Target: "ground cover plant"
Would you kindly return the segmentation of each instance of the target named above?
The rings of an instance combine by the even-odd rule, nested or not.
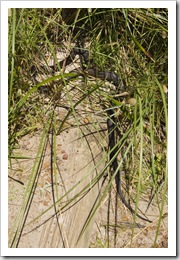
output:
[[[22,237],[24,229],[28,223],[35,221],[52,209],[56,218],[88,193],[101,179],[103,187],[97,201],[92,208],[76,239],[81,238],[103,203],[107,198],[107,222],[101,225],[106,231],[104,236],[97,233],[89,245],[91,247],[119,247],[118,236],[119,224],[117,213],[113,225],[110,215],[111,195],[114,191],[113,184],[119,169],[122,174],[122,180],[121,184],[124,195],[136,212],[132,216],[132,222],[130,240],[119,246],[124,247],[136,246],[132,242],[136,235],[136,224],[142,199],[147,205],[139,212],[144,215],[152,205],[156,205],[156,215],[147,216],[155,223],[155,232],[151,238],[150,247],[167,247],[167,240],[164,245],[157,242],[164,219],[167,215],[167,192],[168,184],[167,161],[168,115],[167,111],[168,97],[167,92],[168,84],[168,11],[164,9],[49,9],[11,9],[9,17],[8,53],[9,93],[8,99],[9,155],[9,179],[23,186],[23,195],[9,232],[9,247],[18,247]],[[86,138],[87,132],[82,129],[82,121],[89,134],[96,132],[102,157],[89,172],[84,172],[84,176],[63,193],[59,193],[59,177],[57,157],[57,137],[74,127],[78,128],[82,138]],[[51,167],[49,171],[52,203],[39,215],[28,221],[29,211],[33,203],[33,197],[37,190],[42,168],[43,160],[51,135]],[[76,44],[83,44],[79,47],[87,51],[89,56],[88,62],[82,63],[80,58],[80,69],[74,68],[67,71],[64,60]],[[30,157],[19,151],[19,142],[26,137],[30,138],[39,133],[40,139],[37,145],[37,153]],[[112,108],[114,112],[116,137],[116,148],[108,149],[107,119],[111,119],[108,113]],[[99,77],[86,72],[92,71],[113,72],[120,78],[119,88]],[[17,175],[13,170],[14,162],[31,160],[32,166],[24,182],[23,175]],[[84,179],[97,169],[102,162],[104,166],[95,177],[68,200],[63,201],[65,197],[70,195],[77,187],[82,185]],[[118,170],[112,173],[111,164],[115,158],[118,162]],[[59,107],[66,109],[62,117],[56,114]],[[112,149],[117,151],[111,161]],[[65,57],[59,62],[58,54]]]

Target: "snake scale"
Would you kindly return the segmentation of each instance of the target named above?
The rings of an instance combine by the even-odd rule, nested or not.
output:
[[[137,213],[135,211],[131,206],[126,200],[123,194],[121,186],[121,174],[119,169],[118,168],[117,153],[118,155],[118,148],[115,141],[115,133],[116,129],[115,116],[115,112],[113,108],[107,110],[107,124],[109,144],[108,143],[110,154],[109,158],[111,163],[110,164],[111,171],[112,173],[117,171],[117,173],[115,177],[116,189],[122,203],[128,208],[131,213],[136,215],[139,218],[143,220],[151,223],[152,221],[144,217],[143,217]],[[89,54],[88,50],[86,50],[78,46],[73,48],[68,56],[65,60],[59,62],[59,67],[70,65],[68,64],[72,63],[76,55],[79,55],[82,71],[86,73],[86,75],[89,75],[99,79],[107,81],[111,83],[119,90],[121,90],[120,78],[119,75],[112,71],[99,71],[98,69],[92,68],[88,68],[88,64],[92,63],[91,62],[89,58]],[[55,72],[55,66],[49,66],[53,72],[54,70]]]

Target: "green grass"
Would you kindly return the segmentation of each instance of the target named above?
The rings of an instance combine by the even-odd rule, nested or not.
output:
[[[149,199],[149,205],[153,202],[157,204],[159,209],[158,224],[152,247],[156,245],[164,211],[164,206],[167,202],[167,187],[168,183],[167,166],[167,129],[168,122],[167,101],[168,97],[164,90],[168,83],[167,65],[168,53],[168,11],[164,9],[80,9],[68,16],[63,15],[64,10],[58,9],[11,9],[12,13],[9,17],[9,65],[8,69],[9,75],[8,119],[9,127],[9,162],[16,157],[16,149],[21,138],[28,134],[33,134],[43,128],[42,136],[32,171],[29,177],[29,181],[25,191],[23,201],[11,232],[9,242],[11,247],[17,247],[23,229],[26,224],[26,216],[31,199],[36,188],[45,143],[50,129],[54,130],[54,145],[53,150],[54,162],[56,157],[56,134],[60,134],[65,128],[69,118],[74,117],[76,125],[80,126],[79,117],[76,110],[77,106],[88,104],[93,110],[106,116],[106,109],[112,106],[116,108],[117,131],[122,134],[117,137],[117,142],[121,158],[118,157],[120,170],[125,171],[124,185],[129,197],[137,213],[140,198]],[[121,76],[121,81],[128,95],[120,98],[116,96],[103,87],[103,83],[99,80],[95,83],[87,78],[83,85],[75,86],[79,92],[77,97],[73,97],[73,92],[69,89],[68,85],[73,83],[75,79],[69,74],[64,73],[59,66],[56,55],[57,50],[65,49],[63,41],[74,43],[81,34],[88,47],[92,63],[101,70],[114,71]],[[59,122],[54,115],[58,100],[57,95],[67,95],[69,109],[63,120]],[[109,166],[109,161],[103,170],[98,173],[97,177],[80,192],[59,209],[62,211],[69,207],[76,199],[82,196],[103,177]],[[82,230],[81,236],[106,196],[114,180],[116,172],[111,177],[108,184],[105,188],[100,199],[91,212]],[[49,75],[48,65],[40,66],[40,60],[47,64],[46,52],[50,52],[56,63],[60,75]],[[35,86],[32,80],[31,69],[33,65],[37,67],[41,73],[49,76]],[[83,180],[79,180],[63,197],[59,196],[57,183],[54,192],[54,204],[49,209],[61,204],[62,199],[69,194]],[[50,90],[48,105],[45,110],[44,96],[39,91],[43,85],[48,85]],[[91,128],[98,129],[96,123],[91,119]],[[106,162],[109,156],[108,151],[102,160]],[[99,142],[103,149],[103,140],[99,136]],[[84,178],[86,178],[94,169],[85,174]],[[132,226],[132,241],[134,236],[134,230]],[[56,176],[56,164],[53,168]],[[115,94],[122,94],[120,90]],[[136,216],[133,221],[138,221]],[[130,194],[127,190],[133,190]]]

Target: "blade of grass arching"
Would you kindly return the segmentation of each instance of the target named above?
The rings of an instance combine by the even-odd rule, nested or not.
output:
[[[137,101],[134,107],[134,113],[133,128],[133,141],[135,149],[136,152],[137,148],[137,137],[136,139],[137,133],[137,124],[138,120],[137,115],[138,117],[137,112],[138,108],[138,104]],[[138,99],[138,95],[137,94],[135,98]]]
[[[58,194],[58,184],[57,173],[56,162],[57,158],[56,151],[56,115],[54,115],[53,120],[53,130],[54,128],[53,135],[53,174],[55,178],[55,188],[56,193],[55,195],[57,201],[59,197]],[[53,186],[53,183],[52,184]]]
[[[18,22],[16,26],[16,21],[17,23],[16,14],[16,8],[13,8],[11,9],[12,13],[12,30],[10,35],[9,33],[9,37],[12,36],[10,37],[12,38],[8,38],[8,55],[11,55],[11,66],[10,77],[8,91],[8,111],[9,111],[11,106],[10,105],[12,101],[13,85],[14,77],[15,63],[14,65],[15,59],[14,60],[15,54],[15,49],[16,33],[20,23],[21,17],[20,17]]]
[[[74,31],[74,29],[76,25],[76,23],[78,19],[78,17],[80,13],[81,9],[79,7],[76,12],[75,19],[74,19],[72,31]]]
[[[12,155],[8,158],[15,159],[36,159],[33,157],[23,156],[19,155]]]
[[[51,135],[51,168],[50,172],[51,178],[51,183],[52,199],[54,210],[54,214],[55,216],[58,229],[57,229],[60,236],[63,237],[62,234],[62,227],[59,226],[61,225],[58,220],[58,215],[59,211],[57,207],[59,206],[56,202],[58,199],[58,188],[57,179],[56,162],[56,125],[56,119],[55,110],[56,106],[55,105],[52,114],[52,118],[53,126],[52,124],[53,129]],[[65,247],[64,238],[63,240],[63,247]],[[47,234],[47,238],[49,235],[50,234]],[[54,189],[54,185],[55,183],[55,187]],[[56,238],[56,235],[55,236]]]
[[[162,193],[162,201],[160,210],[160,214],[157,228],[156,233],[156,235],[154,241],[154,247],[156,247],[156,243],[157,241],[160,228],[161,222],[163,217],[163,213],[166,197],[167,192],[168,178],[168,161],[166,157],[166,168],[164,182],[164,189]],[[167,151],[168,149],[168,118],[167,103],[166,99],[165,94],[161,85],[157,78],[155,78],[155,81],[160,90],[161,95],[163,103],[165,119],[166,131]]]
[[[38,174],[38,170],[41,162],[43,151],[47,140],[49,124],[49,123],[48,119],[47,122],[44,128],[44,130],[41,137],[37,153],[35,160],[27,186],[25,190],[25,191],[21,205],[21,206],[18,213],[11,231],[9,241],[10,247],[17,247],[24,224],[24,220],[28,206],[30,198],[34,191],[35,180],[36,180]]]
[[[155,61],[151,56],[142,46],[130,32],[130,35],[132,39],[138,48],[152,61],[155,62]]]
[[[152,172],[153,180],[155,187],[157,187],[157,183],[155,173],[155,168],[154,153],[154,123],[155,107],[155,102],[153,102],[152,106],[151,110],[152,108],[152,112],[149,113],[151,114],[150,121],[150,130],[151,146],[151,168]],[[146,210],[148,210],[148,209],[153,198],[152,198],[149,203]]]
[[[14,72],[14,63],[15,47],[15,33],[16,17],[16,10],[14,7],[12,10],[12,41],[11,45],[12,43],[11,50],[11,65],[10,82],[9,86],[8,103],[8,110],[9,112],[11,102],[12,100],[12,90],[13,86]],[[10,42],[10,39],[9,40]]]
[[[66,73],[68,74],[64,74],[64,76],[60,75],[54,76],[42,81],[42,82],[39,83],[27,92],[23,97],[23,98],[20,99],[18,103],[17,102],[15,109],[14,107],[9,111],[9,115],[15,111],[17,114],[18,112],[22,107],[27,100],[33,92],[36,92],[38,88],[49,83],[50,83],[55,80],[62,79],[64,77],[66,78],[73,77],[78,74],[74,73]]]
[[[133,240],[135,227],[136,223],[136,215],[138,208],[139,201],[141,189],[142,175],[142,170],[143,154],[143,115],[142,108],[141,97],[139,97],[138,100],[140,102],[136,102],[139,104],[139,114],[140,120],[139,124],[140,136],[140,151],[139,164],[139,168],[138,183],[136,193],[136,199],[135,210],[134,219],[134,223],[132,227],[132,230],[131,241]]]

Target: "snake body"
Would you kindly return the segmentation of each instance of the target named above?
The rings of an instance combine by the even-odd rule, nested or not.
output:
[[[118,149],[115,142],[115,131],[116,127],[115,122],[115,111],[112,109],[108,109],[107,112],[108,117],[107,120],[107,124],[108,134],[109,144],[108,144],[110,152],[110,156],[109,156],[111,163],[111,168],[113,172],[117,172],[116,177],[115,175],[116,189],[118,194],[123,204],[129,209],[131,213],[136,215],[138,217],[143,220],[151,223],[152,221],[144,217],[143,217],[137,213],[135,211],[131,206],[126,200],[123,194],[121,187],[121,176],[120,171],[118,168],[118,163],[117,159]],[[109,81],[109,82],[114,84],[117,89],[122,89],[122,87],[120,84],[120,79],[119,75],[114,72],[110,71],[100,71],[96,69],[89,69],[87,70],[89,75],[92,76],[99,78],[103,80]],[[89,54],[87,50],[83,50],[79,48],[75,48],[74,53],[79,55],[83,57],[81,57],[81,63],[83,59],[86,65],[89,63]]]
[[[114,172],[118,171],[115,177],[116,189],[122,203],[129,209],[132,214],[134,214],[141,219],[148,222],[152,222],[150,220],[144,217],[143,217],[137,213],[135,211],[131,206],[126,200],[123,194],[121,187],[121,174],[119,169],[118,168],[117,153],[118,155],[118,148],[115,142],[115,130],[116,132],[115,115],[114,117],[115,112],[113,108],[111,108],[107,110],[107,117],[108,115],[107,122],[108,136],[109,142],[108,147],[109,145],[110,156],[109,156],[111,163],[110,167],[113,173]],[[118,91],[122,89],[122,87],[120,83],[120,79],[119,75],[112,71],[99,71],[98,69],[92,68],[88,68],[88,64],[90,64],[89,53],[88,51],[79,47],[74,47],[76,48],[73,48],[68,56],[65,60],[59,62],[60,67],[68,65],[73,62],[74,59],[76,55],[79,55],[81,63],[82,70],[88,75],[107,81],[113,84],[118,90]],[[54,72],[55,70],[55,66],[50,66],[50,67]]]
[[[86,74],[92,76],[96,78],[99,78],[103,80],[108,80],[106,81],[113,83],[117,88],[120,84],[120,80],[119,75],[112,71],[101,71],[96,68],[88,68],[88,64],[92,63],[91,62],[89,58],[89,51],[81,48],[74,47],[71,51],[67,58],[66,57],[65,62],[64,64],[64,60],[59,62],[59,66],[62,67],[63,65],[66,66],[72,63],[76,55],[79,55],[82,69]],[[50,67],[53,71],[55,70],[55,66],[50,66]]]

